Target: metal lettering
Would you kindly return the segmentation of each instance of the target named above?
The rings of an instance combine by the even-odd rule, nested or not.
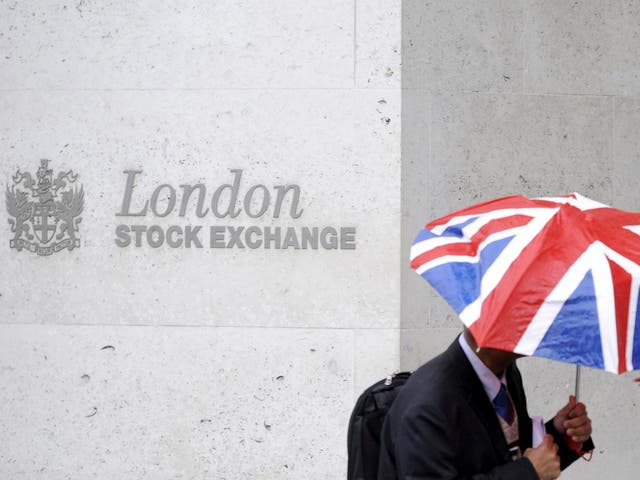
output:
[[[283,200],[285,196],[288,191],[293,190],[293,198],[291,201],[290,216],[295,219],[299,218],[302,214],[304,210],[302,209],[298,210],[298,206],[300,194],[300,187],[297,185],[291,185],[283,186],[274,186],[277,192],[276,202],[274,208],[273,218],[279,218]]]
[[[142,245],[142,234],[146,232],[147,227],[143,225],[133,225],[130,227],[132,232],[135,233],[135,246],[137,247],[141,247]]]
[[[199,219],[211,213],[218,218],[236,218],[245,210],[248,217],[256,219],[269,213],[274,199],[273,209],[271,213],[272,218],[280,218],[288,205],[290,218],[299,219],[305,210],[300,206],[301,187],[297,184],[275,185],[270,188],[263,184],[252,185],[243,196],[241,192],[243,169],[229,169],[234,179],[229,183],[219,185],[207,202],[207,187],[203,182],[193,185],[185,183],[179,185],[180,190],[168,183],[161,184],[154,189],[150,197],[142,204],[134,199],[134,190],[143,170],[123,170],[126,180],[121,209],[115,216],[144,217],[150,211],[154,216],[162,218],[176,212],[179,217],[186,217],[190,208]],[[261,197],[256,194],[260,189]],[[175,209],[179,200],[179,209]]]
[[[115,241],[116,245],[120,247],[126,247],[130,245],[131,241],[129,234],[129,227],[126,225],[118,225],[116,228],[116,235],[117,237]]]
[[[275,232],[271,234],[271,227],[264,227],[264,249],[271,249],[271,244],[273,241],[275,249],[280,249],[281,233],[281,227],[275,227]]]
[[[164,231],[161,226],[156,225],[152,225],[154,226],[149,227],[147,231],[147,243],[153,248],[158,248],[163,245],[164,241]],[[154,234],[158,237],[154,239]]]
[[[148,201],[144,203],[144,208],[140,212],[136,213],[131,213],[130,210],[131,203],[131,199],[135,185],[135,176],[143,172],[140,170],[125,170],[124,172],[127,176],[121,212],[116,214],[116,216],[145,216],[147,212],[148,205]]]
[[[182,237],[182,227],[174,225],[167,229],[166,236],[166,241],[170,248],[176,248],[181,247],[183,242]],[[175,238],[174,236],[175,233]]]
[[[314,227],[310,229],[307,227],[303,227],[301,235],[302,245],[302,249],[307,249],[308,244],[311,244],[311,249],[318,250],[318,227]]]
[[[355,240],[356,228],[352,227],[342,227],[340,230],[340,249],[347,250],[356,250],[356,245]]]
[[[245,242],[247,246],[251,249],[255,249],[259,248],[262,244],[262,239],[260,238],[256,240],[252,238],[252,235],[261,236],[262,232],[260,228],[255,226],[251,226],[246,229],[245,234]]]
[[[198,236],[200,231],[202,227],[200,226],[185,226],[184,239],[185,248],[191,248],[192,243],[197,248],[202,248],[202,244]]]
[[[242,169],[232,169],[231,172],[234,173],[235,177],[232,185],[228,184],[222,185],[216,189],[212,197],[211,208],[216,217],[221,218],[228,216],[235,219],[241,212],[241,210],[235,210],[242,173]],[[223,213],[219,211],[220,196],[225,189],[231,189],[229,204],[227,210]]]
[[[289,227],[286,232],[282,247],[284,249],[291,247],[295,249],[300,249],[300,247],[296,233],[295,229],[293,227]]]
[[[182,188],[183,192],[179,214],[180,217],[184,217],[187,209],[189,200],[194,190],[198,189],[198,197],[196,211],[196,215],[201,218],[205,216],[209,211],[208,207],[204,212],[203,210],[206,193],[206,189],[205,185],[201,184],[191,185],[183,184],[179,186]]]
[[[175,207],[176,199],[176,191],[171,185],[167,184],[162,184],[155,189],[151,197],[151,209],[157,217],[165,217],[171,213]],[[165,210],[163,213],[159,213],[157,209],[158,205],[158,198],[163,188],[167,188],[169,191],[169,195],[167,198],[167,205]]]
[[[233,248],[237,243],[238,248],[245,248],[240,238],[240,235],[244,229],[243,225],[237,228],[229,226],[228,230],[231,236],[226,248]]]
[[[322,229],[320,236],[321,245],[327,250],[336,249],[338,248],[338,244],[337,233],[336,229],[332,227],[326,227]]]
[[[270,202],[270,195],[268,189],[263,184],[259,184],[251,187],[245,196],[244,203],[244,207],[246,212],[249,217],[254,218],[258,218],[263,215],[267,210],[269,206]],[[253,198],[253,194],[258,188],[262,188],[264,192],[262,198],[262,205],[260,209],[257,214],[252,214],[251,209],[251,205]]]
[[[225,226],[211,226],[210,231],[210,248],[225,248]]]

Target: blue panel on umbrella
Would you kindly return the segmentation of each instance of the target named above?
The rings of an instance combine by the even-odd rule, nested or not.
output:
[[[458,314],[468,305],[478,298],[480,294],[480,287],[481,277],[513,238],[513,236],[495,241],[487,245],[480,254],[480,261],[472,263],[466,262],[450,262],[425,271],[422,275],[443,297],[447,302]]]
[[[603,354],[597,313],[595,292],[592,274],[588,272],[580,284],[567,300],[533,355],[598,368],[604,368]]]
[[[471,217],[465,222],[447,227],[441,236],[449,236],[464,237],[462,229],[469,224],[475,221],[479,217]]]
[[[462,237],[463,235],[461,230],[467,225],[474,221],[479,217],[472,217],[465,222],[447,227],[441,235],[434,234],[429,229],[423,228],[418,234],[414,242],[415,243],[433,238],[444,237]]]

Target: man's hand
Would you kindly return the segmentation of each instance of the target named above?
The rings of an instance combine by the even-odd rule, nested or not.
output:
[[[540,445],[535,448],[529,448],[524,453],[524,457],[528,458],[535,470],[541,480],[554,480],[559,477],[561,472],[560,467],[560,459],[558,455],[558,445],[554,443],[552,435],[547,434]]]
[[[568,436],[576,443],[581,444],[590,438],[592,431],[591,421],[587,414],[585,404],[576,402],[576,397],[571,395],[569,401],[555,416],[553,422],[554,426],[559,433]]]

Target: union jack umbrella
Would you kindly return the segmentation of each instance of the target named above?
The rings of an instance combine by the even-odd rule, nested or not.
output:
[[[575,193],[568,196],[530,199],[520,196],[510,196],[475,205],[430,222],[418,235],[411,249],[411,266],[439,292],[471,331],[480,347],[501,349],[525,355],[533,355],[620,373],[640,368],[640,309],[638,304],[640,284],[640,214],[621,211]]]

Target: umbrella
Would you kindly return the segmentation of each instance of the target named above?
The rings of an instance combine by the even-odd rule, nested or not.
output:
[[[640,214],[622,211],[574,193],[566,196],[543,198],[505,197],[468,207],[428,223],[419,233],[411,249],[411,266],[439,292],[471,331],[479,347],[505,350],[524,355],[532,355],[605,370],[618,374],[640,368],[640,311],[638,304],[640,284]]]

